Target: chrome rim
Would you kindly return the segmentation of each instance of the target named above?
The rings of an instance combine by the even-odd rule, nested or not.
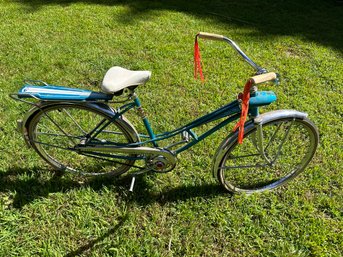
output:
[[[221,182],[227,190],[235,192],[243,192],[250,193],[260,191],[269,190],[280,186],[300,173],[307,165],[312,158],[316,149],[318,141],[315,131],[312,125],[302,120],[294,119],[290,119],[277,120],[264,124],[262,129],[263,135],[263,153],[260,149],[257,126],[253,127],[250,131],[246,132],[243,144],[239,146],[236,139],[229,147],[219,166],[219,178]]]
[[[114,155],[100,155],[96,153],[83,153],[75,150],[74,147],[86,140],[86,135],[99,123],[110,119],[110,117],[96,110],[80,105],[60,105],[45,108],[43,112],[39,112],[32,120],[29,125],[29,135],[31,143],[44,160],[45,160],[57,170],[66,171],[77,173],[84,175],[106,175],[104,174],[118,175],[128,170],[134,162],[134,160],[117,159]],[[123,128],[119,122],[112,122],[108,127],[97,136],[95,140],[104,144],[109,143],[117,143],[125,144],[136,141],[130,132]]]

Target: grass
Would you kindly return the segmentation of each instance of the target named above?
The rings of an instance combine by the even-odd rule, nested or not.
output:
[[[80,0],[20,1],[0,0],[1,21],[0,26],[0,148],[2,152],[0,160],[0,256],[241,256],[342,256],[343,243],[342,205],[342,175],[343,63],[342,6],[336,6],[333,1],[289,1],[285,2],[265,1],[167,1],[104,1]],[[129,178],[125,177],[118,180],[93,180],[67,175],[57,178],[32,149],[27,149],[21,137],[16,131],[16,120],[22,118],[28,107],[11,100],[7,94],[18,91],[24,78],[41,79],[51,83],[98,90],[103,75],[109,67],[117,65],[132,69],[146,69],[154,72],[151,81],[137,90],[150,120],[157,132],[171,129],[234,99],[252,72],[231,49],[217,42],[200,41],[206,84],[193,80],[192,52],[194,36],[199,30],[223,34],[233,39],[260,65],[281,74],[283,83],[273,89],[278,97],[277,103],[265,109],[292,108],[307,112],[320,131],[320,146],[314,159],[304,173],[286,187],[272,192],[248,196],[226,194],[211,176],[211,161],[215,151],[226,132],[216,135],[180,157],[180,161],[175,170],[167,174],[155,174],[139,178],[133,194],[128,193]]]

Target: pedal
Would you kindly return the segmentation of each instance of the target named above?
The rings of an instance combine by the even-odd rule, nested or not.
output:
[[[133,192],[133,190],[135,182],[135,176],[133,176],[131,182],[131,184],[129,190],[131,192]]]

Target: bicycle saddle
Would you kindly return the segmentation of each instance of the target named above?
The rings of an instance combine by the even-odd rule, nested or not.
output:
[[[106,72],[106,73],[103,79],[101,88],[104,92],[113,94],[125,88],[132,86],[136,86],[141,85],[145,83],[150,79],[151,73],[150,71],[133,71],[116,66],[111,68]]]

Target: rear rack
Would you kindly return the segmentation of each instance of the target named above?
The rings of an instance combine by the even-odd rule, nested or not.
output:
[[[59,103],[63,102],[74,103],[109,103],[107,104],[116,103],[124,103],[130,100],[130,96],[125,98],[126,99],[118,101],[108,100],[78,100],[80,101],[72,100],[63,100],[65,101],[59,100],[44,100],[40,99],[35,96],[31,94],[26,94],[26,96],[25,98],[19,97],[23,95],[22,94],[14,93],[10,94],[8,96],[17,101],[18,101],[31,105],[38,107],[39,105],[37,104],[42,103],[48,103],[54,102]],[[32,99],[35,101],[24,100],[26,99]]]
[[[25,85],[38,86],[49,86],[49,84],[43,81],[39,80],[37,80],[27,79],[23,81]]]
[[[43,81],[39,80],[24,80],[24,86],[20,89],[18,93],[13,93],[8,95],[13,99],[30,105],[38,107],[38,104],[46,103],[51,102],[65,102],[80,103],[84,102],[91,103],[122,103],[126,102],[130,99],[131,95],[125,95],[117,100],[113,100],[114,95],[107,94],[90,90],[82,89],[51,85]]]

